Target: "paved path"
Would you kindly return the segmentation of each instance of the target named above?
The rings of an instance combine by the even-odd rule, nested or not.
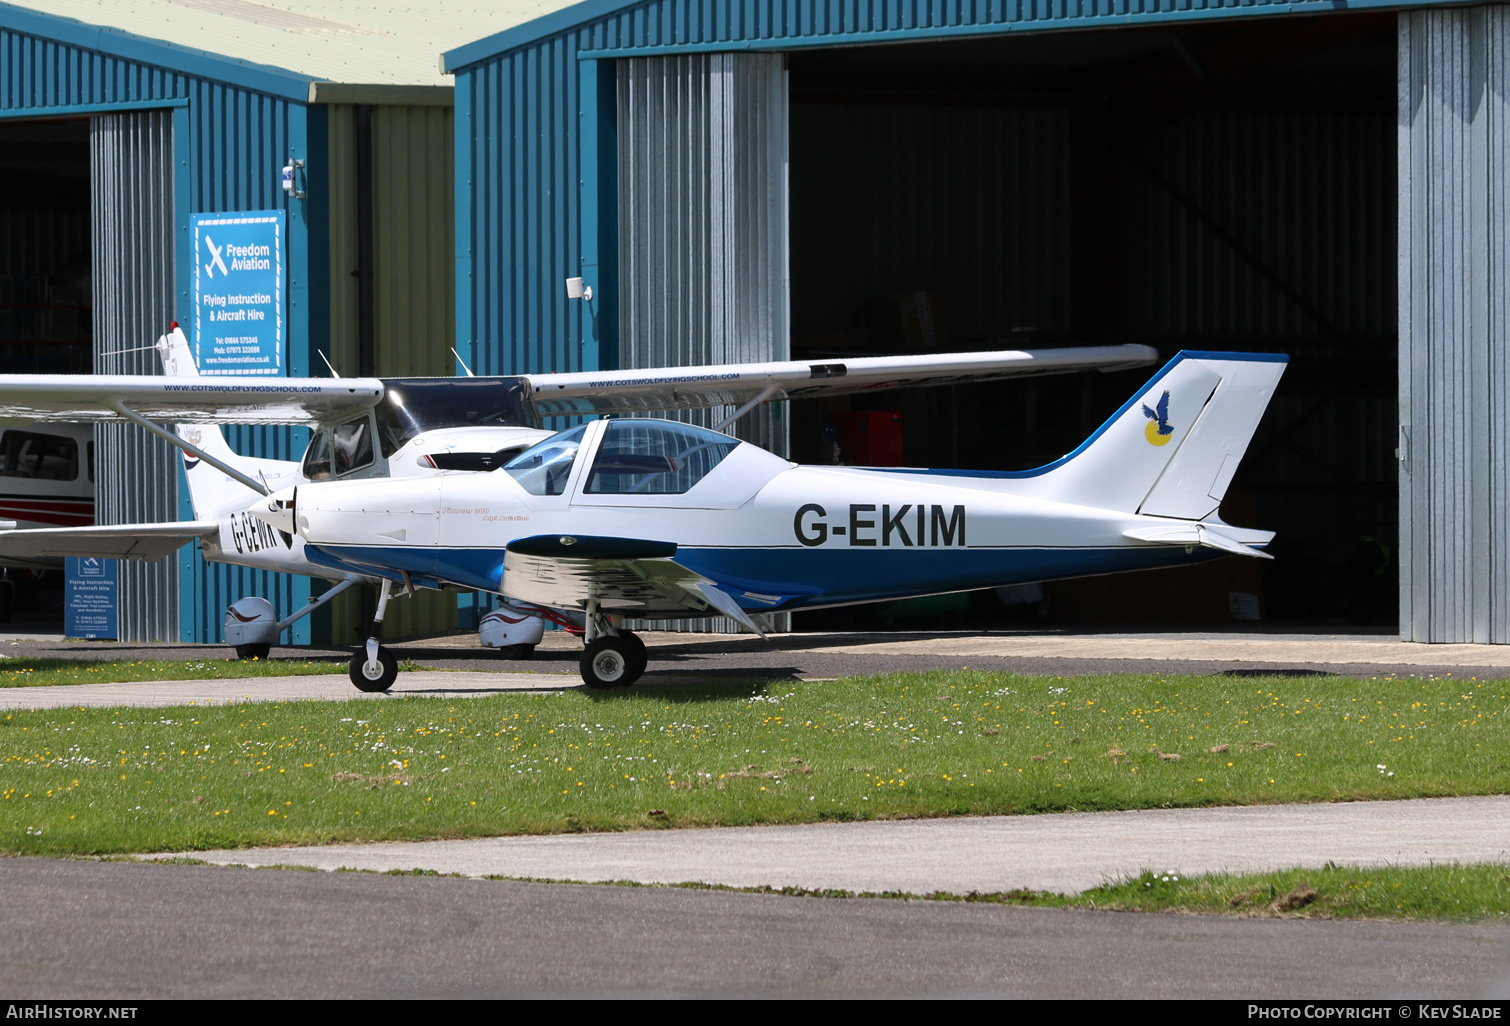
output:
[[[599,887],[344,873],[287,872],[17,858],[4,860],[5,901],[0,902],[0,992],[15,998],[493,998],[514,996],[955,997],[1204,998],[1281,1001],[1290,1008],[1308,999],[1510,998],[1510,930],[1503,924],[1353,922],[1112,913],[924,901],[814,899],[665,888]]]
[[[565,835],[185,853],[218,864],[307,866],[322,869],[410,870],[578,881],[695,882],[739,886],[829,888],[860,892],[1002,891],[1021,888],[1072,893],[1148,869],[1193,874],[1226,871],[1254,872],[1336,864],[1357,865],[1510,862],[1510,796],[1383,802],[1093,813]]]
[[[1025,631],[983,633],[786,635],[764,640],[747,636],[645,633],[652,663],[644,684],[693,685],[712,677],[805,678],[881,673],[895,670],[961,667],[1061,674],[1125,672],[1191,672],[1242,675],[1273,672],[1334,673],[1361,676],[1402,674],[1510,677],[1510,646],[1413,644],[1376,634],[1151,633],[1119,634]],[[474,635],[460,634],[395,643],[405,658],[446,671],[401,673],[393,695],[473,697],[507,691],[581,686],[576,665],[581,643],[563,633],[549,633],[532,661],[508,662],[477,648]],[[213,681],[149,682],[0,690],[0,709],[114,705],[158,706],[184,704],[360,698],[344,674]],[[230,654],[213,646],[175,645],[143,646],[16,641],[4,644],[9,655],[62,658],[222,658]],[[274,655],[345,661],[345,650],[279,649]]]
[[[1220,673],[1239,676],[1277,672],[1328,673],[1367,677],[1381,675],[1510,677],[1510,646],[1413,644],[1400,642],[1395,635],[1361,631],[1334,633],[1280,633],[1261,631],[1174,632],[1158,630],[1107,632],[1066,628],[926,633],[808,633],[757,638],[750,636],[647,632],[642,635],[651,651],[646,680],[670,683],[688,675],[781,678],[868,675],[911,670],[970,668],[997,671],[1067,675],[1106,673]],[[576,675],[581,643],[561,632],[550,633],[529,662],[502,662],[494,651],[481,649],[472,631],[393,642],[409,659],[437,669],[477,671],[521,671]],[[86,659],[183,659],[228,658],[231,652],[222,646],[175,644],[144,645],[0,637],[0,652],[14,656]],[[350,648],[275,648],[274,657],[348,660]]]
[[[356,690],[345,673],[336,674],[209,680],[109,683],[0,689],[0,710],[116,706],[155,707],[185,705],[219,705],[249,702],[275,702],[400,697],[472,698],[512,691],[551,690],[583,685],[577,676],[498,672],[411,671],[400,674],[393,689],[387,694],[367,694]]]

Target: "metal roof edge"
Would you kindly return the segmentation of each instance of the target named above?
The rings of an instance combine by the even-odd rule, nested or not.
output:
[[[611,15],[619,10],[637,5],[644,0],[583,0],[573,5],[442,53],[440,63],[441,73],[454,74],[459,70],[505,52],[522,47],[588,22]]]
[[[307,102],[312,77],[272,66],[258,64],[124,31],[113,27],[93,25],[69,18],[39,12],[10,3],[0,2],[0,28],[163,68],[167,70],[227,83],[300,103]]]
[[[316,81],[309,83],[307,98],[308,104],[364,104],[398,106],[454,106],[455,87],[451,85],[372,84]]]
[[[958,26],[933,26],[917,29],[900,29],[845,35],[838,41],[843,45],[906,41],[952,35],[997,34],[1026,31],[1048,31],[1095,26],[1122,27],[1143,23],[1208,20],[1247,14],[1302,14],[1431,6],[1462,6],[1466,0],[1291,0],[1258,8],[1232,0],[1221,0],[1216,6],[1200,8],[1018,22],[999,22]],[[645,2],[641,0],[584,0],[578,3],[440,54],[440,72],[451,75],[472,65]],[[627,53],[660,54],[788,49],[837,45],[833,35],[809,37],[767,37],[694,43],[673,43],[647,47],[631,46],[578,52],[580,58],[618,57]]]

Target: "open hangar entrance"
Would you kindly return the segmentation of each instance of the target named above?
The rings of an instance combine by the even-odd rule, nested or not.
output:
[[[799,52],[789,55],[791,332],[793,357],[1144,342],[1168,358],[1181,349],[1286,352],[1290,367],[1222,507],[1224,520],[1277,531],[1272,562],[1228,559],[1196,567],[798,617],[797,627],[1034,622],[1043,617],[1078,623],[1223,623],[1247,619],[1394,626],[1397,615],[1396,66],[1396,14],[1290,17],[1186,26],[1031,34]],[[881,446],[857,433],[901,415],[901,462],[914,466],[1020,470],[1042,465],[1073,449],[1152,374],[1152,369],[929,390],[837,402],[792,404],[791,455],[804,463],[840,460],[876,463]]]
[[[0,120],[0,366],[4,373],[89,374],[93,356],[92,335],[90,127],[89,118]],[[0,520],[24,521],[41,526],[68,526],[91,523],[93,518],[93,448],[87,428],[72,431],[40,430],[31,425],[6,425],[0,435]],[[31,630],[61,631],[63,619],[62,574],[37,567],[10,567],[0,570],[0,622]]]

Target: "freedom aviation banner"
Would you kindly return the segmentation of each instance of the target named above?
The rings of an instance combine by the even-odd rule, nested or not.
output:
[[[286,223],[284,211],[257,211],[249,212],[190,215],[194,242],[194,356],[202,375],[283,375],[284,342],[283,290]]]

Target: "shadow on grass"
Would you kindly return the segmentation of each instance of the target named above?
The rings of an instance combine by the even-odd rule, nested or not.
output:
[[[681,679],[671,676],[645,677],[632,687],[607,689],[582,688],[580,692],[596,702],[609,702],[632,698],[660,700],[670,704],[687,704],[735,699],[747,699],[766,696],[772,684],[795,683],[782,680],[773,681],[766,679],[732,679],[690,675]]]

